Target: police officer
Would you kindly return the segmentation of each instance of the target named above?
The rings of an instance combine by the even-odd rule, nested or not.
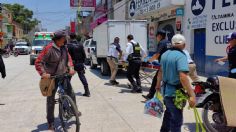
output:
[[[84,96],[90,97],[90,93],[87,80],[85,76],[85,68],[84,64],[86,57],[83,45],[79,43],[76,39],[76,35],[75,33],[71,33],[70,36],[70,41],[67,46],[68,48],[68,50],[72,58],[74,66],[74,68],[77,72],[80,79],[83,84],[85,92],[83,95]]]
[[[227,61],[228,59],[229,65],[229,77],[231,78],[235,78],[236,80],[236,32],[232,32],[234,33],[231,33],[227,39],[228,39],[229,45],[229,49],[227,51],[227,56],[223,58],[217,59],[216,62],[223,61]]]
[[[163,30],[158,30],[156,34],[157,43],[158,43],[157,49],[156,53],[152,56],[152,58],[147,61],[151,62],[155,60],[158,60],[160,62],[162,54],[168,50],[171,46],[170,40],[169,42],[166,38],[166,32]],[[148,94],[146,95],[142,95],[145,99],[149,100],[149,99],[153,98],[154,95],[156,91],[156,88],[155,90],[157,79],[158,71],[157,71],[152,81],[151,87]]]
[[[127,58],[128,63],[129,61],[129,65],[127,71],[127,77],[130,82],[132,86],[132,88],[131,92],[134,93],[142,93],[141,84],[140,75],[139,77],[139,72],[141,64],[141,59],[146,56],[146,54],[144,50],[141,45],[133,40],[134,39],[133,35],[128,35],[127,38],[128,42],[126,50]],[[135,77],[136,81],[136,82],[134,81],[133,76]]]
[[[111,75],[110,82],[112,85],[117,85],[119,84],[116,80],[115,78],[118,70],[118,63],[119,57],[120,59],[122,55],[122,51],[119,44],[119,39],[117,36],[114,40],[114,43],[110,44],[108,54],[107,61],[109,65],[111,71]]]

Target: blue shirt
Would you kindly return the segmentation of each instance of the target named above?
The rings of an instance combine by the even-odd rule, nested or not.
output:
[[[159,62],[160,62],[162,54],[168,50],[171,46],[171,45],[170,41],[169,41],[165,39],[163,40],[161,40],[158,44],[156,52],[156,54],[160,54],[159,59],[158,57]]]
[[[162,91],[162,92],[164,96],[171,97],[175,96],[175,93],[176,89],[174,85],[177,85],[181,83],[180,80],[179,73],[182,72],[188,72],[189,70],[187,59],[187,58],[184,53],[181,52],[176,50],[167,50],[162,56],[161,63],[162,73],[163,81],[167,83],[166,87],[164,88],[163,86]]]

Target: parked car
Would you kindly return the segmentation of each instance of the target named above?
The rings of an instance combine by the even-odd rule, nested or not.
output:
[[[96,43],[97,42],[93,41],[93,39],[89,39],[85,41],[84,42],[83,44],[86,55],[86,57],[85,64],[89,64],[91,59],[91,54],[92,52],[96,52]]]
[[[30,44],[26,42],[16,42],[14,49],[17,50],[19,54],[26,54],[26,55],[30,54],[31,50]]]

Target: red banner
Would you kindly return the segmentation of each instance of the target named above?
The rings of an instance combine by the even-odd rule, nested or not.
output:
[[[75,22],[71,22],[70,25],[71,33],[75,33],[75,29],[76,23]]]

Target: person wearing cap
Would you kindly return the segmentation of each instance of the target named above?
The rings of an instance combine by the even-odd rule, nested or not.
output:
[[[141,65],[141,59],[146,56],[146,52],[145,51],[139,43],[134,41],[134,39],[133,35],[128,35],[127,38],[128,41],[126,51],[126,60],[127,60],[129,64],[127,70],[127,77],[132,86],[132,88],[131,92],[134,93],[142,93],[141,82],[139,74],[139,72]],[[133,76],[136,80],[135,82],[133,78]]]
[[[77,71],[79,77],[84,87],[85,93],[84,92],[83,96],[90,97],[90,92],[87,80],[85,76],[85,69],[84,62],[85,64],[86,55],[84,50],[84,46],[76,40],[76,34],[74,33],[70,33],[70,40],[68,44],[67,45],[68,50],[72,58],[74,66],[75,71]]]
[[[218,62],[223,61],[228,61],[229,63],[229,73],[228,77],[233,78],[235,78],[236,80],[236,32],[234,32],[230,34],[229,35],[227,38],[227,42],[228,40],[229,45],[227,49],[227,56],[222,58],[217,59],[214,61]]]
[[[52,76],[65,74],[63,73],[68,73],[73,76],[75,72],[74,69],[72,60],[68,52],[66,47],[64,45],[66,38],[66,36],[64,32],[60,31],[56,32],[52,40],[42,51],[39,55],[35,62],[35,67],[41,78],[49,79]],[[60,81],[56,79],[55,82],[55,88],[52,92],[52,96],[47,97],[47,115],[48,129],[51,130],[55,130],[54,123],[54,116],[55,100],[55,96],[57,89],[58,81]],[[68,88],[64,90],[74,101],[76,105],[75,93],[74,95],[74,93],[71,85],[69,79],[64,79],[65,83],[67,83]]]
[[[157,47],[157,51],[156,52],[152,57],[152,58],[147,61],[149,62],[153,62],[151,61],[158,60],[160,62],[162,54],[168,50],[171,46],[170,40],[169,42],[166,38],[166,32],[163,30],[158,30],[156,34],[157,43],[158,43]],[[157,71],[152,81],[151,88],[150,86],[149,93],[146,95],[142,95],[145,99],[149,100],[149,99],[153,98],[154,94],[155,96],[156,91],[155,86],[156,88],[157,77],[158,71]]]
[[[114,42],[113,43],[109,45],[108,55],[107,57],[107,61],[109,65],[111,73],[110,82],[112,85],[116,85],[120,84],[116,81],[116,78],[115,80],[118,69],[118,62],[119,58],[121,58],[122,54],[122,52],[119,42],[120,41],[119,37],[115,37],[114,40]]]
[[[187,92],[190,98],[189,99],[189,106],[194,107],[196,103],[196,100],[195,95],[188,77],[188,74],[189,70],[187,58],[183,51],[182,51],[185,47],[185,38],[182,34],[177,34],[173,36],[172,41],[172,48],[165,52],[162,56],[162,58],[160,62],[161,66],[161,68],[158,74],[158,77],[156,89],[158,91],[162,90],[161,91],[164,98],[164,103],[166,107],[166,109],[164,113],[164,116],[160,132],[181,132],[181,127],[183,123],[183,110],[179,109],[175,106],[174,102],[176,90],[180,88],[184,88]],[[161,81],[163,82],[162,88],[161,85]]]

